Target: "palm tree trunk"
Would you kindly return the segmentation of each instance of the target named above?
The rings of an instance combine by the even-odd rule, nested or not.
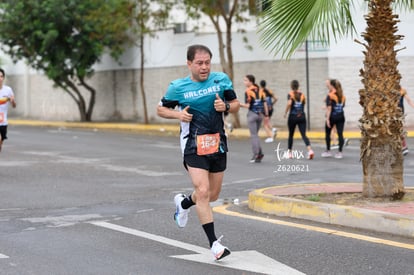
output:
[[[393,0],[370,0],[369,5],[369,14],[365,16],[367,23],[366,32],[362,34],[365,40],[365,52],[364,68],[359,71],[365,88],[359,91],[360,97],[360,103],[363,107],[363,114],[360,120],[360,125],[362,137],[361,142],[361,159],[363,167],[363,196],[368,197],[389,197],[395,199],[400,199],[405,195],[403,179],[403,157],[401,151],[401,138],[403,131],[403,115],[398,103],[400,95],[399,86],[401,76],[398,70],[397,52],[395,48],[402,36],[394,35],[397,30],[398,16],[393,14],[391,5]]]

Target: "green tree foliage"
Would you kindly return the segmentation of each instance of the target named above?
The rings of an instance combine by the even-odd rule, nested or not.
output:
[[[52,80],[56,86],[61,88],[71,96],[79,108],[81,121],[91,121],[96,97],[96,90],[86,83],[86,79],[93,75],[93,66],[100,58],[106,49],[116,58],[120,55],[128,40],[127,31],[130,27],[132,6],[128,0],[87,0],[7,0],[1,2],[0,6],[2,13],[0,17],[0,40],[3,51],[11,56],[14,61],[24,60],[33,68],[44,72],[48,78]]]

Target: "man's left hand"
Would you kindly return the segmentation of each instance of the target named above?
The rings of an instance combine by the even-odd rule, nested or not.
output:
[[[214,107],[217,112],[225,112],[226,110],[226,106],[224,102],[219,96],[220,95],[216,94],[216,98],[214,102]]]

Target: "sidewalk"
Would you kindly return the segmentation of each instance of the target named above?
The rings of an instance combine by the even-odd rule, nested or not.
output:
[[[250,209],[257,212],[287,217],[310,220],[323,223],[332,224],[387,233],[408,237],[414,237],[414,202],[391,202],[387,205],[371,203],[360,206],[343,206],[289,198],[288,195],[356,192],[362,192],[362,183],[325,183],[323,184],[310,184],[275,186],[257,190],[250,192],[248,202]],[[162,125],[158,124],[146,125],[133,123],[81,122],[40,121],[9,119],[9,126],[18,125],[45,127],[74,128],[89,128],[95,130],[117,130],[139,132],[162,135],[179,135],[179,124],[173,124]],[[229,133],[230,138],[249,138],[249,129],[241,128]],[[312,139],[324,139],[325,134],[321,131],[308,131],[307,136]],[[344,132],[345,138],[360,138],[360,133],[358,129]],[[278,138],[287,138],[288,134],[286,130],[280,129],[278,133]],[[408,131],[408,137],[414,137],[414,131]],[[265,137],[264,131],[260,131],[260,136]],[[300,138],[299,132],[294,138]]]
[[[414,237],[414,202],[403,202],[399,201],[386,203],[367,203],[363,205],[353,206],[345,206],[334,204],[322,203],[299,199],[289,198],[289,195],[309,194],[340,193],[350,192],[354,193],[358,192],[362,192],[362,183],[326,183],[324,184],[311,184],[295,185],[277,186],[251,191],[248,200],[249,208],[257,212],[285,217],[289,217],[314,221],[324,223],[387,233],[408,237]]]

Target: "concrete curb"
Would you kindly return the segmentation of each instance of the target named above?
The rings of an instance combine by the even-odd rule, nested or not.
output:
[[[55,121],[41,121],[35,120],[13,119],[8,119],[9,125],[21,125],[26,126],[49,127],[72,128],[84,128],[108,130],[117,130],[137,132],[143,132],[158,133],[161,135],[179,135],[180,127],[178,122],[174,124],[146,124],[111,122],[77,122]],[[234,130],[230,133],[228,133],[229,137],[240,138],[249,138],[250,134],[248,128],[239,128]],[[311,139],[325,139],[325,134],[322,130],[316,131],[308,131],[307,136]],[[347,138],[360,138],[360,132],[352,130],[350,131],[345,131],[343,135]],[[277,139],[288,139],[288,133],[286,129],[278,130]],[[260,137],[264,138],[267,136],[262,128],[259,133]],[[301,138],[300,134],[296,131],[294,138]]]
[[[178,122],[173,124],[145,124],[121,122],[81,122],[59,121],[49,121],[35,120],[15,119],[9,118],[9,125],[19,125],[43,127],[55,127],[78,128],[84,128],[108,130],[114,130],[138,132],[158,133],[161,135],[179,135],[180,131],[180,126]],[[240,138],[249,138],[250,136],[249,129],[245,128],[239,128],[234,130],[230,133],[228,133],[229,137]],[[320,129],[319,130],[307,131],[306,135],[311,139],[325,139],[325,131]],[[344,138],[358,139],[362,136],[358,129],[350,129],[344,131]],[[276,139],[288,139],[288,131],[285,129],[279,129]],[[264,138],[267,136],[262,128],[259,133],[260,138]],[[407,137],[414,137],[414,131],[407,131]],[[302,138],[297,130],[294,137],[296,139]]]
[[[101,129],[114,130],[137,131],[154,131],[163,132],[168,131],[175,132],[179,133],[179,124],[173,125],[146,124],[126,123],[90,122],[76,122],[54,121],[44,121],[28,120],[24,120],[8,119],[9,125],[39,126],[37,127],[56,127],[79,128]]]
[[[349,206],[343,206],[325,203],[321,203],[296,199],[266,194],[266,190],[270,189],[275,187],[271,187],[255,190],[249,193],[248,201],[248,205],[251,210],[261,213],[270,214],[283,217],[288,217],[309,220],[329,224],[369,230],[377,232],[388,233],[408,237],[414,237],[414,217],[408,215],[404,215],[385,212],[367,209]]]
[[[34,120],[16,119],[8,118],[9,125],[39,126],[37,127],[55,127],[78,128],[103,129],[106,130],[116,130],[142,132],[145,131],[153,133],[158,133],[162,135],[179,135],[180,128],[178,122],[173,124],[145,124],[121,122],[80,122],[58,121],[48,121]],[[234,130],[230,133],[228,133],[229,137],[242,138],[249,138],[250,134],[248,128],[239,128]],[[307,131],[307,136],[311,139],[325,139],[325,134],[323,129]],[[350,129],[344,131],[344,137],[351,139],[358,139],[362,136],[358,129]],[[279,129],[277,135],[277,139],[288,139],[288,131],[285,129]],[[414,137],[414,131],[408,130],[406,135],[409,137]],[[265,138],[266,136],[264,131],[262,128],[259,132],[260,137]],[[301,138],[300,134],[296,131],[294,138],[299,139]]]

